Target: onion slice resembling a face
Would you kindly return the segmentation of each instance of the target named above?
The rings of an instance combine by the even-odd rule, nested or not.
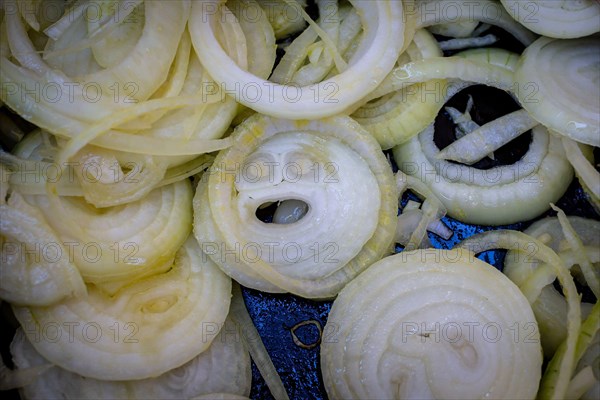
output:
[[[321,361],[325,387],[330,398],[359,399],[371,398],[384,399],[427,398],[459,399],[508,398],[535,399],[541,375],[542,355],[535,318],[527,300],[515,285],[499,271],[476,258],[473,253],[464,249],[453,250],[426,249],[400,253],[377,262],[344,288],[334,302],[325,328],[336,333],[321,347]]]
[[[194,230],[203,250],[228,274],[245,286],[271,292],[290,292],[309,298],[334,297],[343,286],[367,266],[391,251],[397,210],[397,191],[391,170],[376,141],[353,120],[343,116],[313,121],[296,121],[273,118],[256,114],[237,127],[234,136],[234,145],[220,153],[198,187],[194,200]],[[284,211],[295,215],[283,216],[278,212],[274,223],[265,223],[256,216],[257,210],[272,203],[280,203]]]

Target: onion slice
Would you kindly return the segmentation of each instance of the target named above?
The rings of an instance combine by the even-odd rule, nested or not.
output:
[[[530,219],[541,214],[549,208],[549,203],[557,201],[566,190],[572,178],[573,171],[564,153],[560,139],[548,134],[547,130],[538,125],[533,131],[533,139],[526,154],[514,164],[495,167],[487,170],[481,170],[470,166],[452,163],[437,158],[439,150],[434,141],[434,128],[432,124],[422,133],[403,145],[394,148],[394,157],[400,170],[424,182],[442,202],[448,211],[448,215],[464,222],[485,225],[502,225]],[[518,208],[511,207],[516,201],[520,202]]]
[[[478,128],[454,142],[440,151],[437,157],[441,159],[451,160],[470,165],[478,161],[527,131],[538,125],[538,122],[529,116],[528,112],[524,110],[519,110],[501,117]]]
[[[546,356],[550,358],[555,352],[560,343],[564,341],[567,334],[566,322],[567,318],[567,304],[564,297],[551,285],[554,273],[546,265],[533,257],[536,247],[527,247],[524,252],[509,251],[505,258],[503,272],[528,295],[531,291],[530,297],[537,296],[530,288],[542,286],[539,297],[531,304],[540,328],[542,345]],[[571,265],[577,263],[577,257],[567,257],[568,253],[573,253],[574,249],[564,247],[565,237],[557,217],[548,217],[536,222],[523,232],[528,235],[541,241],[548,247],[556,251],[561,258],[571,270],[571,274],[575,274]],[[569,216],[568,220],[585,247],[585,253],[590,255],[593,263],[600,263],[600,222],[575,216]],[[592,305],[583,301],[581,305],[583,316],[589,314]],[[542,278],[541,271],[545,271],[551,276],[546,279]]]
[[[565,0],[542,1],[538,0],[501,0],[502,4],[510,15],[521,24],[532,31],[544,36],[563,39],[576,38],[591,35],[600,31],[600,26],[598,22],[600,18],[600,3],[595,0],[581,0],[577,1]]]
[[[231,281],[203,254],[194,238],[190,237],[178,252],[169,271],[138,280],[109,295],[92,285],[88,285],[88,297],[71,299],[49,307],[12,307],[15,314],[32,346],[47,360],[67,370],[89,377],[102,380],[122,380],[143,379],[158,376],[189,361],[209,348],[216,335],[204,336],[208,323],[220,328],[227,315],[231,294]],[[50,328],[57,336],[46,335]]]
[[[243,396],[249,395],[251,387],[251,367],[249,354],[230,319],[227,319],[222,327],[213,322],[207,322],[203,333],[197,337],[198,342],[214,338],[207,350],[201,353],[190,361],[159,376],[140,380],[120,381],[97,380],[54,366],[44,374],[35,379],[29,380],[20,390],[25,398],[36,399],[108,399],[185,399],[221,391]],[[17,371],[39,368],[47,362],[35,349],[20,328],[13,339],[10,349]]]
[[[568,305],[567,320],[567,334],[564,344],[564,350],[552,361],[553,379],[547,380],[542,387],[544,391],[543,398],[559,399],[564,398],[573,372],[577,362],[577,352],[576,345],[581,329],[581,317],[580,300],[573,279],[564,263],[554,251],[538,240],[522,232],[507,230],[497,230],[475,235],[460,243],[459,246],[477,252],[500,248],[511,250],[526,251],[531,248],[536,249],[534,256],[548,265],[553,275],[550,284],[556,276],[560,283]],[[527,297],[530,303],[534,302],[539,295],[539,291]]]
[[[513,283],[495,268],[481,261],[466,249],[445,250],[425,249],[403,252],[380,260],[345,287],[333,304],[326,327],[335,334],[321,345],[321,363],[325,387],[330,398],[358,399],[425,398],[510,398],[535,399],[541,374],[542,356],[534,317],[527,300]],[[526,331],[532,332],[531,341],[517,340],[509,333],[511,329],[521,335]]]
[[[391,170],[376,141],[353,120],[342,116],[322,120],[300,121],[280,119],[254,114],[235,129],[233,146],[220,153],[198,187],[194,200],[194,231],[205,252],[229,275],[246,286],[269,292],[288,291],[304,297],[315,298],[333,297],[345,284],[374,261],[391,251],[396,219],[398,195]],[[286,200],[300,200],[308,205],[308,212],[299,221],[289,224],[267,224],[257,218],[256,211],[263,205]]]
[[[53,304],[66,298],[85,296],[86,290],[81,275],[64,245],[58,238],[56,233],[48,224],[40,211],[26,202],[24,198],[17,192],[12,191],[8,192],[3,189],[0,200],[0,244],[2,248],[2,262],[0,266],[0,298],[14,304],[40,306]],[[5,175],[4,167],[0,165],[0,174]],[[0,185],[8,185],[3,181]]]
[[[378,1],[374,5],[358,1],[351,2],[362,17],[363,28],[365,32],[359,51],[349,63],[347,70],[333,78],[319,84],[295,88],[291,92],[289,86],[276,84],[260,79],[235,65],[215,38],[214,29],[216,14],[209,10],[216,10],[223,2],[218,0],[203,0],[194,2],[189,23],[189,27],[194,47],[200,59],[214,79],[229,90],[235,90],[239,95],[239,101],[246,106],[264,114],[293,119],[318,118],[337,114],[359,100],[376,87],[392,68],[403,44],[402,3],[397,1]],[[243,91],[253,87],[257,92],[258,96],[246,96]]]
[[[599,147],[600,143],[600,92],[600,44],[596,37],[564,40],[541,37],[526,49],[523,54],[514,75],[515,80],[520,88],[525,89],[527,85],[535,90],[520,90],[515,93],[521,104],[534,118],[552,130],[577,141]]]

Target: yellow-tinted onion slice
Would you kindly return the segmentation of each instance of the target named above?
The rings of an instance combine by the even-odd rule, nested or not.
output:
[[[41,355],[49,361],[69,371],[100,380],[122,380],[143,379],[158,376],[191,360],[209,347],[216,335],[206,336],[207,326],[211,325],[217,333],[228,313],[231,295],[231,281],[203,254],[194,238],[190,237],[178,252],[168,271],[136,281],[119,289],[116,293],[109,295],[92,285],[88,285],[88,297],[67,300],[49,307],[13,307],[14,312],[30,342]]]

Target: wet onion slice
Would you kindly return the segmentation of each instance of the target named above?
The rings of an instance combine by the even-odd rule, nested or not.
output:
[[[540,381],[542,357],[539,335],[531,307],[517,287],[499,271],[474,257],[470,251],[426,249],[397,254],[379,261],[344,288],[334,302],[325,328],[336,333],[322,343],[321,360],[325,387],[330,398],[358,399],[427,398],[465,399],[484,398],[534,398]]]
[[[205,332],[197,337],[198,341],[214,338],[209,348],[188,362],[161,375],[141,380],[111,381],[99,380],[84,377],[73,372],[54,366],[36,379],[20,389],[23,398],[32,399],[76,399],[80,400],[115,399],[188,399],[193,397],[222,391],[237,395],[249,395],[251,387],[251,367],[249,354],[234,323],[227,319],[221,330],[216,333],[217,323],[206,324]],[[18,371],[49,364],[36,350],[20,328],[11,343],[11,352]]]
[[[202,253],[195,239],[190,236],[176,254],[168,271],[143,278],[121,288],[115,294],[108,294],[92,284],[87,284],[88,296],[68,299],[47,307],[13,307],[14,313],[29,341],[44,358],[66,370],[91,378],[102,380],[134,380],[155,377],[188,362],[208,348],[225,320],[230,305],[231,281]],[[208,329],[216,334],[206,336]]]
[[[322,120],[297,121],[274,118],[256,114],[239,126],[234,135],[234,145],[220,153],[198,188],[194,201],[194,230],[203,250],[227,273],[243,285],[268,292],[290,292],[309,298],[333,297],[349,281],[361,271],[390,251],[393,241],[398,196],[392,172],[376,141],[352,119],[340,116]],[[298,214],[294,223],[276,223],[289,219],[277,212],[275,223],[265,223],[256,216],[257,210],[281,201],[291,214]],[[305,203],[306,214],[297,213],[298,207],[287,207],[292,199],[294,204]]]

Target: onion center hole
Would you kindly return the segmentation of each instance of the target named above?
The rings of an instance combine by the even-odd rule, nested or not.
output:
[[[257,209],[255,213],[256,217],[261,221],[265,223],[284,224],[291,224],[299,221],[306,215],[309,209],[309,205],[304,201],[296,199],[286,199],[277,201],[262,203]]]
[[[473,85],[462,90],[448,100],[436,118],[434,124],[434,142],[441,151],[456,140],[456,125],[444,107],[454,107],[462,113],[466,110],[469,96],[473,97],[473,107],[470,113],[472,120],[481,126],[498,118],[520,109],[520,105],[505,91],[484,85]],[[531,131],[528,131],[503,146],[494,152],[494,159],[485,157],[472,165],[472,167],[483,170],[505,165],[511,165],[517,162],[528,152],[532,139]],[[448,162],[455,163],[453,160]]]

